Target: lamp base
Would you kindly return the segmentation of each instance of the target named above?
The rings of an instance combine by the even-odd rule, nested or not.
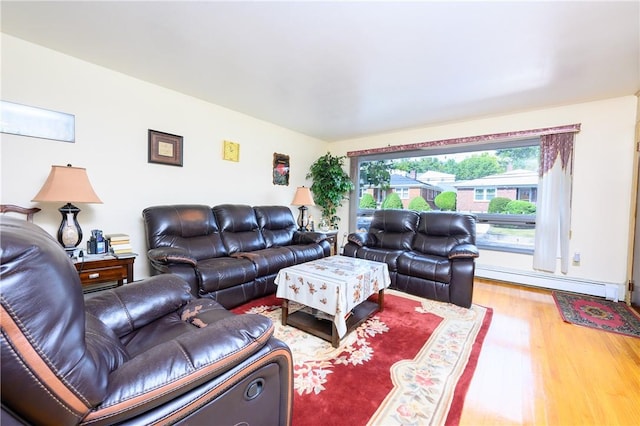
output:
[[[57,234],[58,240],[65,250],[73,252],[82,240],[82,236],[83,236],[81,228],[77,220],[77,215],[81,210],[69,202],[65,205],[58,209],[62,216],[62,220]]]
[[[299,209],[299,213],[297,221],[298,227],[299,225],[298,231],[300,232],[304,232],[308,231],[308,219],[305,218],[306,214],[306,211],[309,209],[305,206],[301,206],[297,209]]]

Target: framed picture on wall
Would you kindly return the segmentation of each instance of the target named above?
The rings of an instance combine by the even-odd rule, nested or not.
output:
[[[273,156],[273,185],[289,185],[289,168],[290,170],[289,156],[284,154],[274,153]]]
[[[180,136],[148,129],[148,162],[183,167],[183,137]]]

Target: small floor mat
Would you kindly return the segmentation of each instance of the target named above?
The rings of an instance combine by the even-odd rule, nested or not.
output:
[[[613,302],[601,298],[576,294],[560,292],[553,292],[554,299],[564,321],[570,323],[602,330],[640,338],[640,316],[626,305],[621,302]]]

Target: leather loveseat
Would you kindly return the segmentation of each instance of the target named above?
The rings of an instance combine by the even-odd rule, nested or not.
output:
[[[148,249],[147,255],[150,261],[154,274],[171,273],[178,275],[190,283],[192,294],[199,297],[212,298],[229,309],[259,297],[276,292],[276,287],[273,281],[281,268],[329,256],[331,248],[325,234],[312,232],[299,232],[290,209],[284,206],[261,206],[253,207],[246,205],[224,204],[211,207],[204,205],[170,205],[149,207],[143,210]]]
[[[368,232],[350,234],[343,255],[388,263],[391,280],[391,287],[412,294],[435,300],[452,303],[464,307],[470,307],[472,302],[475,259],[479,254],[475,245],[476,231],[476,220],[474,215],[461,213],[432,211],[419,213],[411,210],[396,210],[387,209],[375,211]]]
[[[290,424],[293,386],[291,353],[285,344],[272,337],[273,325],[270,320],[259,315],[234,315],[213,300],[194,298],[187,283],[176,275],[157,276],[104,292],[85,301],[76,269],[59,243],[36,225],[14,218],[2,217],[0,221],[1,301],[1,391],[2,405],[0,425],[34,424],[70,425],[143,424]]]

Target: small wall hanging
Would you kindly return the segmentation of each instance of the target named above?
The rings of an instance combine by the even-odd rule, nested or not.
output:
[[[273,156],[273,185],[289,185],[289,171],[290,169],[289,156],[284,154],[274,153]]]
[[[237,143],[225,140],[223,144],[223,159],[230,161],[239,162],[240,145]]]

